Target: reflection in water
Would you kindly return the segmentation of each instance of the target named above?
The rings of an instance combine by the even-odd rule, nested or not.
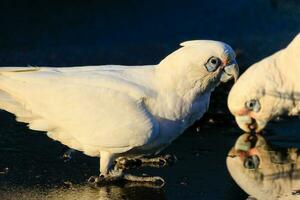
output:
[[[12,186],[0,188],[0,200],[45,200],[43,199],[51,200],[112,200],[119,200],[128,199],[132,200],[149,199],[166,199],[162,190],[160,189],[146,187],[132,186],[123,186],[125,187],[113,186],[99,187],[95,188],[88,186],[79,185],[75,185],[75,186],[55,188],[40,188],[38,187],[34,188],[30,188],[12,187]]]
[[[239,137],[234,146],[228,154],[227,161],[227,166],[230,173],[233,178],[242,189],[250,195],[260,200],[289,199],[289,200],[296,199],[300,199],[299,193],[300,189],[300,163],[299,152],[296,148],[276,149],[269,145],[263,136],[260,135],[244,134]]]

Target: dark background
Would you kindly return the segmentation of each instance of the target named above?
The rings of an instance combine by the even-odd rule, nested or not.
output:
[[[202,39],[210,39],[223,41],[231,45],[237,51],[237,58],[242,71],[255,62],[287,45],[300,30],[300,2],[296,0],[220,0],[216,1],[184,0],[160,0],[144,1],[140,0],[64,1],[40,1],[36,0],[26,1],[2,1],[0,3],[0,66],[68,66],[114,64],[132,65],[155,64],[170,53],[178,48],[180,43],[187,40]],[[192,127],[166,151],[174,153],[180,158],[176,165],[163,169],[145,169],[146,173],[164,176],[169,184],[162,190],[139,187],[116,186],[99,188],[86,187],[86,179],[90,176],[98,173],[98,160],[78,153],[71,162],[66,163],[60,158],[65,148],[60,143],[52,141],[44,135],[27,129],[26,125],[15,122],[13,116],[3,111],[0,115],[0,173],[0,199],[106,199],[176,199],[245,199],[246,195],[231,179],[226,169],[225,160],[227,152],[241,132],[235,124],[226,107],[227,94],[232,82],[217,89],[213,94],[209,113]]]
[[[35,65],[58,66],[112,64],[136,65],[157,63],[168,54],[178,48],[180,42],[195,39],[207,39],[220,40],[226,42],[244,56],[242,68],[285,46],[300,30],[300,14],[299,1],[295,0],[228,0],[206,1],[155,0],[151,1],[132,0],[70,1],[45,1],[41,0],[21,1],[5,1],[1,0],[0,22],[1,26],[0,37],[0,62],[1,66],[10,65]]]

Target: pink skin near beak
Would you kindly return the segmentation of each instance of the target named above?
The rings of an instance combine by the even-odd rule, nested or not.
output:
[[[245,108],[243,108],[237,111],[238,112],[232,113],[235,115],[236,121],[239,127],[243,130],[247,132],[251,132],[255,130],[256,133],[257,131],[257,118],[256,113],[249,110]]]
[[[255,113],[249,111],[248,109],[244,108],[235,113],[238,114],[236,115],[243,116],[247,115],[254,119],[258,118],[257,117]]]
[[[226,59],[222,61],[224,64],[225,67],[228,63],[228,60]]]
[[[254,148],[250,149],[250,150],[246,152],[242,151],[239,153],[239,156],[242,160],[249,156],[256,155],[258,154],[258,151]]]
[[[226,59],[224,60],[222,60],[222,64],[221,68],[223,69],[227,66],[228,62],[228,60]]]
[[[248,115],[249,111],[248,109],[244,108],[240,110],[235,113],[240,116],[247,115]]]

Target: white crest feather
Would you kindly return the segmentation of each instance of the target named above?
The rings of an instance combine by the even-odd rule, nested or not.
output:
[[[189,40],[191,41],[187,41],[180,43],[180,46],[184,47],[187,46],[191,46],[198,45],[202,42],[204,41],[202,40]]]

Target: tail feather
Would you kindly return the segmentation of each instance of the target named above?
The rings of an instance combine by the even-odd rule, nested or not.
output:
[[[17,116],[17,121],[23,122],[27,123],[33,119],[38,117],[33,115],[30,111],[27,110],[9,94],[6,92],[0,89],[0,109],[1,109],[14,114]]]

